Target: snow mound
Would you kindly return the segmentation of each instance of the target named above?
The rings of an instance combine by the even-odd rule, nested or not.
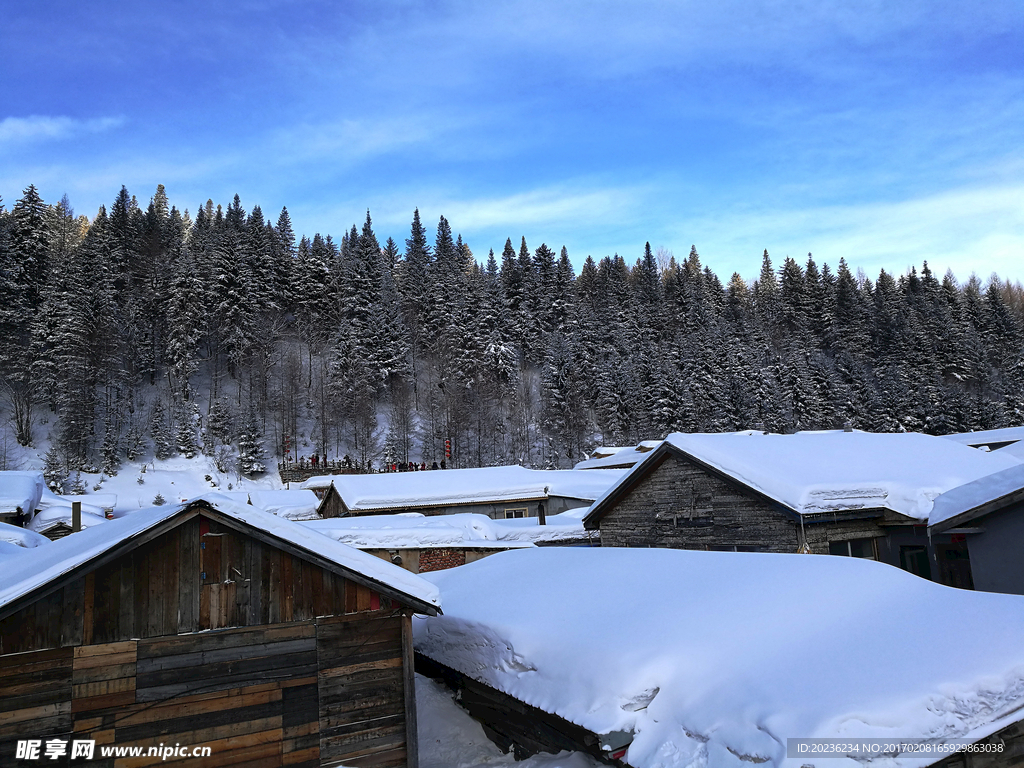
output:
[[[426,575],[444,594],[445,616],[415,620],[417,650],[482,682],[600,734],[623,731],[635,734],[626,761],[637,768],[682,768],[689,765],[746,766],[752,762],[797,768],[807,760],[787,761],[786,738],[890,737],[930,739],[983,738],[1017,717],[1024,698],[1024,597],[958,590],[941,586],[875,561],[827,556],[596,548],[538,549],[501,553],[463,567]],[[901,756],[886,764],[893,767],[922,764]],[[835,758],[823,768],[853,766],[844,758]]]
[[[50,540],[35,531],[22,528],[18,526],[0,522],[0,543],[4,543],[17,547],[19,552],[22,548],[29,549],[50,544]],[[12,554],[17,553],[13,550],[8,551]]]

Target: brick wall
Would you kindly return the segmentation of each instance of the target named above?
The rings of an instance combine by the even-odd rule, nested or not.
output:
[[[446,569],[464,565],[466,561],[466,555],[463,550],[455,549],[428,549],[420,551],[419,562],[419,573]]]

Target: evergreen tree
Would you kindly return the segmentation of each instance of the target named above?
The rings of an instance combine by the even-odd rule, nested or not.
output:
[[[248,413],[239,436],[239,465],[242,473],[248,476],[259,474],[266,471],[265,460],[265,453],[263,445],[263,432],[259,425],[255,410],[250,409]]]
[[[155,458],[161,460],[169,458],[172,453],[169,429],[162,399],[158,398],[154,399],[150,420],[150,436],[153,442]]]

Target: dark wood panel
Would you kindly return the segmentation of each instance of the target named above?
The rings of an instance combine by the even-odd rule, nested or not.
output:
[[[311,638],[316,636],[316,628],[311,621],[297,624],[268,626],[249,628],[232,628],[196,634],[140,640],[138,650],[138,659],[197,652],[265,643],[282,642],[299,638]]]

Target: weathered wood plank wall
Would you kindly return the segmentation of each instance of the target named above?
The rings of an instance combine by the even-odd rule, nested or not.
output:
[[[747,493],[695,464],[669,456],[610,510],[600,521],[601,546],[636,547],[663,547],[683,549],[703,549],[715,546],[733,546],[769,552],[795,552],[799,546],[800,528],[798,523],[757,496]],[[827,554],[829,541],[883,536],[885,531],[873,520],[840,521],[805,525],[804,531],[812,552]]]
[[[409,613],[371,589],[209,519],[195,517],[0,621],[0,765],[13,756],[15,738],[92,738],[100,745],[208,745],[214,753],[203,765],[343,765],[366,768],[389,768],[409,765],[407,716],[414,713],[414,695],[402,661],[411,654],[411,634],[402,630]],[[151,764],[144,759],[124,764]]]

